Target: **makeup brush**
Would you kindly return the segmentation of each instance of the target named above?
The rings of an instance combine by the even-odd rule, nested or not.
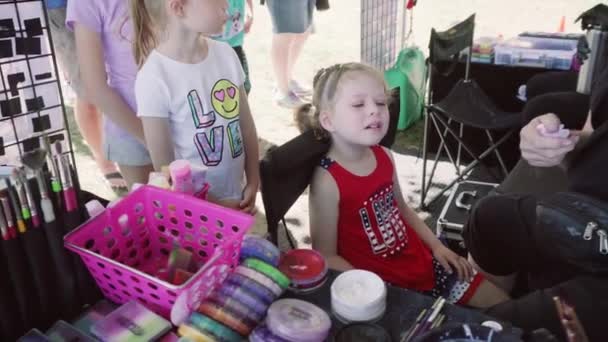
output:
[[[3,240],[9,240],[11,237],[9,233],[7,223],[5,219],[4,212],[4,211],[0,206],[0,230],[2,237]]]
[[[19,179],[22,184],[25,194],[28,207],[30,212],[32,223],[34,227],[39,227],[41,223],[39,215],[38,216],[36,205],[34,201],[33,193],[32,193],[25,168],[23,166],[16,168],[16,172]]]
[[[21,210],[21,215],[24,220],[30,219],[31,215],[28,204],[24,185],[20,179],[18,169],[14,168],[9,178],[15,189],[20,206]]]
[[[47,152],[46,157],[47,166],[51,175],[51,188],[52,192],[57,193],[61,192],[61,186],[59,178],[59,172],[58,167],[53,157],[51,147],[48,138],[45,133],[41,138],[44,148]]]
[[[10,206],[10,199],[5,195],[3,193],[0,197],[0,202],[1,206],[0,211],[2,211],[7,225],[7,233],[9,238],[17,238],[17,232],[13,218]]]
[[[60,176],[62,190],[65,203],[65,207],[67,212],[71,212],[77,209],[77,200],[76,193],[74,188],[72,179],[70,163],[69,159],[69,155],[62,154],[62,147],[61,142],[58,141],[53,144],[53,148],[54,156],[56,162],[59,169],[59,178]]]
[[[19,200],[13,189],[11,183],[8,178],[3,178],[6,185],[8,196],[10,203],[14,210],[16,223],[17,224],[17,228],[20,233],[25,233],[27,229],[25,223],[23,219],[22,212],[21,208],[19,204]]]
[[[38,186],[41,199],[40,202],[40,207],[42,211],[44,221],[47,223],[52,222],[55,220],[54,208],[48,192],[43,173],[43,169],[48,152],[43,149],[36,149],[26,153],[22,157],[22,163],[34,173]]]

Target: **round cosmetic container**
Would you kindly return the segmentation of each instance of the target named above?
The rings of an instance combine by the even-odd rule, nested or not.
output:
[[[324,341],[328,335],[331,327],[331,320],[327,313],[315,305],[298,299],[282,299],[273,303],[268,310],[267,314],[266,323],[270,331],[275,335],[292,342],[313,342]]]
[[[281,258],[278,269],[282,272],[292,281],[288,289],[295,293],[304,293],[311,292],[321,287],[326,282],[328,268],[325,258],[319,252],[309,249],[295,249],[284,254]]]
[[[331,302],[332,310],[336,317],[343,322],[347,323],[356,322],[374,322],[383,316],[386,308],[386,297],[387,291],[386,286],[380,277],[371,272],[362,270],[352,270],[340,274],[334,281],[331,286]]]

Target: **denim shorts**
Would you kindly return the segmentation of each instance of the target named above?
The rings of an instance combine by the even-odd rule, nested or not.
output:
[[[313,22],[313,14],[315,7],[316,0],[266,0],[272,21],[273,31],[275,33],[303,33],[309,29]]]
[[[107,159],[120,165],[131,166],[143,166],[152,164],[151,158],[147,149],[141,142],[127,134],[115,134],[110,136],[104,133],[103,145],[103,149],[105,156]]]

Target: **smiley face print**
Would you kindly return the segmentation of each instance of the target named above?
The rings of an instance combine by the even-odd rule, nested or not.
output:
[[[226,119],[232,119],[239,115],[239,88],[229,81],[225,79],[217,81],[212,89],[211,98],[212,105],[216,113]]]

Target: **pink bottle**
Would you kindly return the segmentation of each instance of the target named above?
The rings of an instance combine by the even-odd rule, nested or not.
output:
[[[187,160],[176,160],[170,164],[169,168],[172,182],[172,189],[177,192],[186,193],[191,195],[194,194],[194,188],[192,176],[192,170],[190,164]]]

